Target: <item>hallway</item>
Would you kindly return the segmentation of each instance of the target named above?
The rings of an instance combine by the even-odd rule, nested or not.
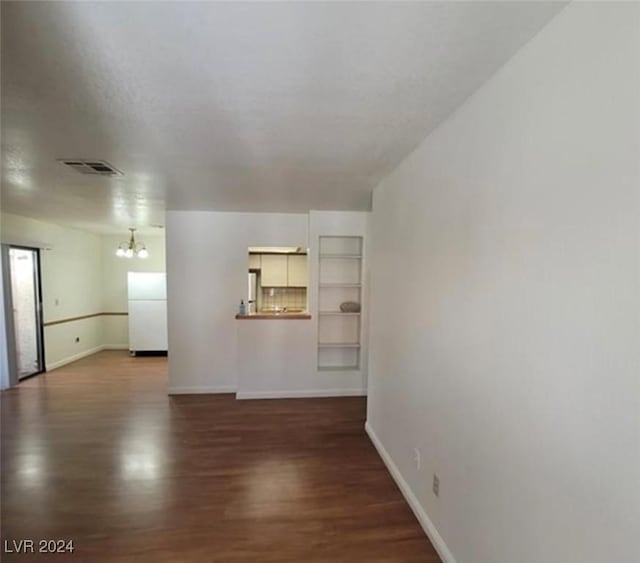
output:
[[[40,561],[44,560],[190,562],[298,561],[438,562],[436,554],[364,432],[365,399],[355,398],[236,401],[234,395],[166,396],[167,360],[155,357],[131,358],[124,352],[102,352],[58,370],[33,378],[2,394],[2,540],[34,539],[59,539],[73,540],[75,552],[68,556],[2,554],[5,561]]]

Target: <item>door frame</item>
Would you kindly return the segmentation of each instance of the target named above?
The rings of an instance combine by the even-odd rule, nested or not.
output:
[[[12,386],[28,379],[46,372],[44,337],[43,305],[42,294],[41,257],[40,248],[17,244],[8,244],[3,246],[3,270],[4,272],[5,248],[6,246],[7,279],[9,300],[11,315],[6,315],[11,317],[11,337],[15,360],[14,378],[13,382],[10,372],[10,383]],[[16,343],[15,324],[13,318],[13,300],[11,279],[10,252],[11,249],[16,249],[30,251],[35,254],[34,267],[35,301],[37,352],[40,365],[40,369],[33,373],[20,378],[18,371],[16,352],[17,353]]]
[[[14,387],[18,382],[17,355],[17,350],[16,346],[12,296],[10,272],[10,268],[9,245],[2,242],[1,247],[0,257],[2,265],[2,276],[4,315],[5,330],[7,351],[8,377],[9,388]]]

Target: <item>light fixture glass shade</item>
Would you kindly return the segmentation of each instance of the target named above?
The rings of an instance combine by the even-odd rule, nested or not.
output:
[[[136,257],[144,259],[148,257],[149,253],[144,243],[137,243],[134,234],[136,229],[130,227],[130,236],[129,241],[120,242],[116,251],[116,256],[130,258]]]

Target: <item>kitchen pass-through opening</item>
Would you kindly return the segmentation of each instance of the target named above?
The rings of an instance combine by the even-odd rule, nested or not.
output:
[[[307,249],[302,247],[270,247],[257,246],[248,248],[248,286],[246,303],[247,313],[273,314],[288,313],[300,313],[308,311],[308,260]]]

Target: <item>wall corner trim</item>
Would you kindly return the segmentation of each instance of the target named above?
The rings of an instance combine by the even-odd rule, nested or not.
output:
[[[374,446],[413,512],[428,537],[444,563],[456,563],[454,558],[444,540],[441,536],[405,480],[368,421],[365,424],[365,430]]]

